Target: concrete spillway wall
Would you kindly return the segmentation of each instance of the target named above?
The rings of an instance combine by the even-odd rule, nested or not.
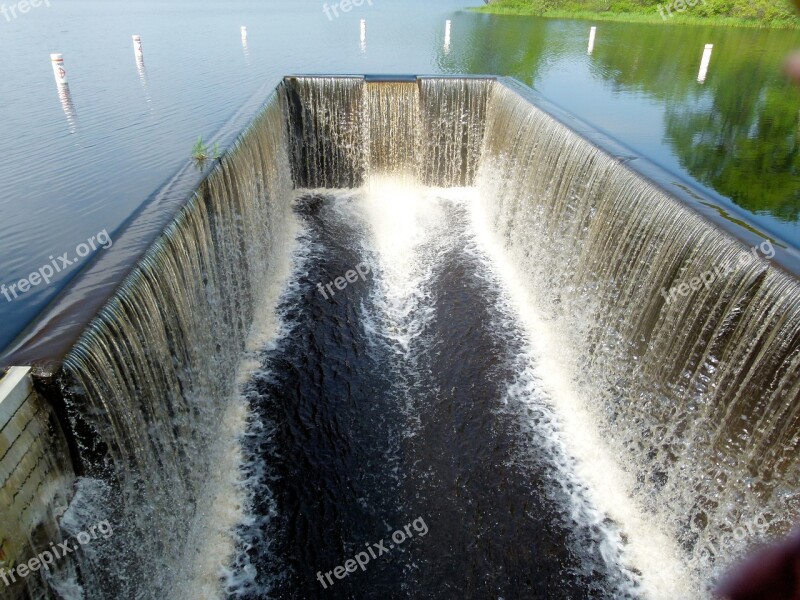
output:
[[[796,250],[775,240],[772,261],[753,259],[716,282],[717,288],[664,302],[657,290],[687,287],[716,264],[732,264],[737,253],[769,237],[739,219],[728,218],[718,203],[513,81],[490,78],[291,77],[266,97],[256,96],[219,135],[220,145],[229,149],[221,160],[186,167],[152,197],[116,236],[113,249],[98,256],[3,356],[0,365],[14,365],[0,382],[0,475],[2,479],[0,543],[6,568],[22,564],[62,536],[59,521],[74,493],[76,477],[106,479],[120,499],[109,512],[126,524],[115,539],[122,563],[105,559],[92,578],[87,564],[80,579],[153,598],[173,584],[167,570],[146,564],[165,543],[177,556],[192,502],[202,490],[206,464],[199,460],[218,413],[258,302],[259,287],[286,232],[282,226],[294,187],[361,187],[372,176],[388,171],[434,187],[478,187],[487,205],[488,219],[522,274],[520,284],[552,296],[546,305],[596,310],[591,330],[571,332],[581,361],[600,347],[591,364],[573,365],[599,392],[597,404],[618,420],[615,435],[637,450],[631,460],[646,482],[665,477],[662,504],[685,502],[670,524],[686,530],[685,515],[702,513],[706,521],[729,514],[715,506],[694,507],[695,491],[682,487],[687,478],[669,475],[692,433],[708,451],[736,458],[746,455],[721,439],[743,422],[724,413],[730,406],[747,416],[763,436],[747,446],[753,457],[766,455],[783,472],[790,472],[794,458],[772,450],[791,446],[795,438],[781,427],[781,419],[796,419],[797,382],[790,367],[797,358],[797,307],[791,298],[799,270]],[[48,597],[54,583],[39,570],[7,587],[17,597]],[[697,398],[697,405],[718,411],[691,422],[680,420],[682,397],[703,385],[716,394],[711,402]],[[162,502],[154,517],[164,518],[160,541],[136,536],[153,524],[135,521],[144,501]],[[765,406],[743,403],[738,391],[762,388],[769,384],[774,421],[759,418]],[[762,485],[748,500],[752,509],[769,498],[772,489]],[[725,472],[732,481],[746,473],[750,463]],[[731,427],[708,432],[707,424],[728,419]],[[664,448],[646,446],[670,438]],[[700,490],[710,500],[718,490]],[[694,529],[685,544],[697,544]],[[137,579],[127,569],[144,571]],[[635,357],[640,371],[630,372]],[[644,398],[623,404],[620,398]]]
[[[29,368],[16,367],[10,369],[0,380],[0,505],[2,512],[0,523],[0,571],[3,575],[0,585],[0,597],[16,599],[44,593],[40,578],[12,576],[11,571],[25,564],[52,541],[60,539],[57,521],[67,508],[75,478],[65,437],[54,411],[34,389]]]

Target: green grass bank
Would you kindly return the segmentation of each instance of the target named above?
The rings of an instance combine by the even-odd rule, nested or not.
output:
[[[477,12],[496,14],[538,16],[542,17],[648,23],[717,25],[728,26],[797,29],[800,23],[796,9],[787,0],[496,0],[487,5],[471,9]]]

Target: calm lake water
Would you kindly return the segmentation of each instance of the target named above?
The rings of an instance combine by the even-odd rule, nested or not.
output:
[[[800,93],[781,75],[781,63],[791,49],[800,47],[799,32],[599,22],[593,52],[587,53],[590,22],[482,15],[463,11],[469,0],[376,0],[329,20],[320,1],[216,1],[126,2],[54,0],[8,21],[0,17],[0,132],[5,158],[0,175],[0,283],[9,286],[67,252],[70,262],[48,285],[39,285],[9,301],[0,294],[0,348],[13,339],[87,261],[79,245],[105,229],[113,239],[115,230],[189,158],[198,134],[210,138],[250,96],[273,88],[284,74],[297,73],[474,73],[510,75],[537,89],[548,98],[670,170],[677,179],[719,195],[731,218],[747,217],[768,234],[800,247]],[[69,95],[58,93],[48,54],[63,53],[69,80]],[[706,43],[715,45],[706,77],[698,81],[701,56]],[[130,35],[141,34],[145,66],[137,65]],[[452,20],[450,44],[445,46],[445,20]],[[360,41],[360,19],[366,19],[366,41]],[[247,44],[241,40],[240,25],[248,26]]]

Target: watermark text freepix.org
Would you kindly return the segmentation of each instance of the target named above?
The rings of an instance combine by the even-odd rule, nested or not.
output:
[[[370,264],[363,262],[356,265],[356,270],[349,270],[343,276],[337,277],[332,281],[325,285],[332,298],[336,294],[332,289],[334,285],[340,291],[345,289],[349,283],[355,283],[360,275],[362,281],[366,281],[366,275],[371,272]],[[318,282],[317,287],[319,291],[327,301],[328,295],[326,294],[322,284]]]
[[[102,536],[103,539],[108,539],[114,533],[108,521],[104,520],[90,527],[88,532],[84,531],[77,534],[75,540],[68,539],[60,543],[51,543],[49,550],[42,551],[36,557],[30,558],[27,562],[19,564],[10,570],[0,569],[0,577],[7,587],[16,582],[17,578],[24,579],[31,573],[43,569],[48,571],[55,561],[78,550],[81,546],[86,545]]]
[[[359,7],[363,5],[365,1],[368,5],[372,6],[373,0],[341,0],[330,5],[327,2],[323,4],[322,10],[330,21],[339,16],[338,9],[345,13],[349,12],[354,7]]]
[[[25,14],[32,8],[38,8],[43,4],[50,8],[50,0],[21,0],[14,4],[7,6],[4,4],[0,4],[0,12],[8,23],[13,19],[18,17],[17,12],[20,14]]]
[[[731,274],[739,264],[745,263],[750,260],[751,255],[754,259],[759,259],[759,251],[768,259],[775,257],[775,250],[770,241],[766,240],[757,246],[753,246],[749,252],[742,251],[738,260],[730,263],[724,267],[718,265],[712,270],[705,271],[688,281],[674,286],[668,290],[662,288],[661,293],[664,299],[667,303],[671,303],[676,299],[677,295],[683,296],[687,296],[690,292],[699,290],[702,285],[709,289],[711,284],[719,277],[724,277]]]
[[[724,556],[724,552],[730,548],[735,546],[736,542],[742,542],[749,537],[755,536],[757,533],[763,536],[769,528],[770,520],[765,514],[760,514],[751,519],[744,520],[735,526],[731,526],[731,531],[729,534],[724,532],[718,534],[715,539],[704,542],[694,553],[697,558],[692,562],[699,562],[703,567],[708,567],[713,557],[717,557]]]
[[[693,7],[700,3],[706,4],[706,0],[673,0],[673,1],[663,6],[660,4],[656,7],[661,16],[662,20],[666,20],[669,15],[670,19],[673,16],[671,8],[678,12],[684,12],[688,7]],[[664,12],[665,8],[667,12]]]
[[[411,527],[423,538],[428,532],[428,527],[423,518],[419,517],[401,529],[396,530],[391,537],[391,542],[380,541],[372,544],[366,543],[367,550],[357,553],[353,559],[346,560],[343,566],[338,566],[324,574],[320,571],[317,572],[317,578],[324,590],[335,583],[330,575],[339,580],[343,579],[360,568],[366,572],[366,566],[370,561],[390,552],[396,545],[400,545],[407,539],[414,537]]]
[[[8,302],[11,302],[30,289],[43,283],[48,284],[55,275],[80,262],[80,258],[86,257],[99,248],[107,249],[112,247],[113,242],[105,229],[76,247],[75,252],[79,258],[70,258],[68,252],[56,257],[49,256],[51,262],[41,267],[35,272],[17,282],[8,285],[4,284],[0,285],[0,292]]]

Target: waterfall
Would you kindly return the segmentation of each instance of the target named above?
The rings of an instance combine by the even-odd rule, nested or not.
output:
[[[421,103],[421,135],[423,139],[419,176],[420,182],[427,186],[446,187],[474,186],[484,135],[486,106],[492,82],[485,79],[430,79],[424,78],[419,80]]]
[[[664,587],[680,576],[658,566],[676,564],[706,584],[752,543],[787,533],[800,511],[800,281],[770,260],[778,241],[764,238],[751,248],[538,107],[506,81],[481,78],[434,78],[288,77],[123,281],[69,351],[59,376],[70,442],[79,449],[80,488],[61,525],[70,534],[105,518],[115,530],[112,541],[75,557],[85,598],[190,598],[199,554],[214,554],[218,564],[231,561],[232,547],[201,547],[195,538],[214,519],[214,500],[226,495],[240,501],[233,483],[220,492],[212,476],[237,475],[236,457],[220,445],[233,442],[243,419],[237,384],[244,364],[260,346],[253,338],[265,321],[274,324],[273,302],[285,284],[297,226],[293,203],[298,191],[348,189],[366,199],[367,219],[385,242],[380,259],[392,264],[375,278],[393,276],[386,312],[402,325],[419,281],[409,223],[427,210],[425,194],[403,195],[391,187],[470,188],[460,195],[494,263],[509,291],[532,346],[538,346],[543,367],[530,386],[553,402],[552,428],[564,427],[563,464],[585,462],[587,486],[630,540],[632,571],[641,568],[645,579],[660,570]],[[433,265],[442,248],[430,243],[425,265]],[[593,469],[593,453],[603,456],[610,470]],[[437,213],[434,226],[447,230],[447,221]],[[664,552],[646,555],[662,541]],[[214,587],[216,574],[203,574]]]
[[[298,188],[353,188],[361,185],[364,177],[364,159],[362,106],[363,80],[359,78],[289,78],[284,84],[284,93],[290,134],[289,139],[293,180]]]
[[[421,78],[415,81],[367,81],[357,78],[308,77],[287,79],[284,87],[289,125],[294,180],[298,188],[358,188],[373,179],[388,175],[404,180],[411,185],[420,184],[442,187],[467,186],[473,184],[483,139],[486,104],[491,82],[485,79],[466,80]]]
[[[490,98],[478,186],[482,213],[533,307],[561,339],[562,358],[596,422],[602,438],[635,482],[634,498],[675,537],[689,568],[708,583],[751,543],[787,533],[800,509],[800,282],[767,261],[775,252],[770,239],[750,249],[708,222],[505,86],[497,85]]]
[[[188,537],[192,522],[204,512],[203,503],[210,494],[209,467],[222,419],[234,393],[234,380],[254,318],[265,298],[265,285],[275,276],[276,266],[292,243],[290,180],[282,106],[276,93],[249,130],[244,133],[128,277],[79,340],[64,363],[72,431],[80,441],[86,478],[108,482],[102,505],[115,531],[113,544],[91,564],[81,564],[86,597],[171,597],[188,584],[184,572],[197,558],[189,552]],[[218,551],[208,545],[203,552]]]
[[[800,510],[797,493],[800,402],[800,287],[798,280],[766,260],[774,254],[773,240],[763,239],[753,248],[746,247],[608,153],[601,150],[498,81],[420,78],[413,82],[322,78],[291,79],[291,130],[299,132],[296,169],[306,169],[297,179],[303,187],[382,187],[390,174],[393,185],[476,186],[483,216],[534,310],[561,336],[558,351],[598,435],[633,483],[625,488],[642,511],[674,540],[675,566],[686,567],[707,584],[750,544],[785,533]],[[333,175],[344,168],[346,186]]]
[[[365,162],[367,183],[371,183],[382,176],[391,176],[408,181],[413,185],[418,179],[419,166],[416,160],[419,154],[421,132],[420,121],[420,99],[416,82],[369,82],[365,84],[363,107],[366,157]]]

